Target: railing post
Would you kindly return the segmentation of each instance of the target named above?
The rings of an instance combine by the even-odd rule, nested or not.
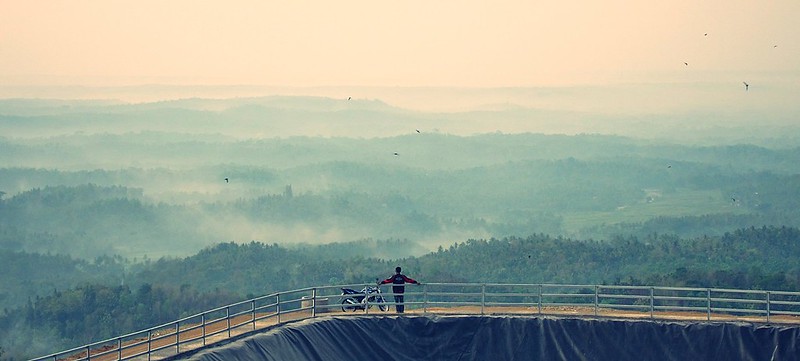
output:
[[[251,299],[252,322],[253,330],[257,329],[256,328],[256,306],[255,299],[253,299],[252,301]]]
[[[279,293],[277,294],[276,295],[276,309],[277,319],[276,323],[279,324],[281,323],[281,308],[280,293]]]
[[[427,294],[427,284],[423,284],[423,314],[427,314],[428,292]]]
[[[599,302],[599,285],[595,285],[594,305],[594,316],[597,316],[598,314]]]
[[[179,322],[175,322],[175,335],[176,341],[175,339],[176,350],[176,354],[179,354],[180,352],[180,342],[179,335],[180,331],[179,326]]]
[[[148,330],[148,334],[147,351],[148,361],[151,361],[152,342],[152,330]]]
[[[540,284],[538,286],[538,314],[541,315],[542,313],[542,304],[543,290],[543,286],[544,285]]]
[[[650,319],[653,319],[654,317],[654,287],[650,287]]]
[[[316,317],[316,306],[317,290],[316,288],[312,288],[312,303],[311,301],[312,308],[311,317],[314,318]]]
[[[365,287],[364,292],[364,299],[363,297],[365,308],[365,314],[369,314],[370,305],[368,292],[367,291]]]
[[[118,354],[118,360],[122,360],[122,339],[120,336],[117,340]]]
[[[232,337],[231,336],[231,329],[230,310],[230,306],[226,307],[226,323],[228,338]]]
[[[205,313],[204,313],[202,314],[201,315],[201,326],[202,324],[201,331],[203,343],[203,346],[206,346],[206,322]]]
[[[486,287],[485,283],[482,283],[481,286],[481,315],[484,315],[485,313],[485,301]]]
[[[711,289],[709,288],[707,288],[707,320],[710,321],[711,319]]]
[[[91,360],[91,350],[90,346],[87,346],[86,348],[87,356],[86,361]]]
[[[771,299],[770,295],[771,295],[770,291],[766,291],[766,322],[769,323],[770,323],[771,303],[770,305]]]

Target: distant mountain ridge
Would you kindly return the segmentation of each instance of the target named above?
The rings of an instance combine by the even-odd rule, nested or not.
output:
[[[509,89],[453,91],[453,96],[463,95],[473,101],[472,105],[445,111],[421,111],[391,103],[381,98],[380,92],[371,97],[331,97],[327,95],[281,95],[220,98],[188,97],[146,102],[122,102],[114,100],[8,99],[0,99],[0,132],[18,137],[43,137],[75,133],[124,133],[146,131],[217,133],[244,139],[301,136],[346,137],[389,137],[413,133],[417,131],[465,136],[489,133],[599,134],[628,136],[647,139],[659,139],[686,144],[728,144],[749,143],[771,146],[778,142],[795,145],[800,137],[800,129],[794,121],[800,110],[782,105],[780,109],[764,107],[763,100],[732,105],[726,103],[679,106],[675,109],[646,110],[635,107],[607,108],[616,101],[631,102],[615,92],[634,92],[638,98],[651,91],[680,99],[687,96],[670,87],[623,87],[606,94],[600,89]],[[436,103],[444,100],[434,91],[419,89],[420,94],[413,96],[411,88],[405,91],[418,102]],[[589,101],[599,106],[582,107],[578,104]],[[488,98],[479,100],[482,93]]]

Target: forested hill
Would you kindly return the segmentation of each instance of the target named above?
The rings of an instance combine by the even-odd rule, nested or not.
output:
[[[0,186],[0,346],[8,357],[27,357],[120,334],[245,297],[310,285],[371,282],[401,265],[415,278],[428,282],[544,282],[685,285],[798,290],[798,228],[800,224],[800,154],[798,128],[785,113],[779,121],[752,123],[751,113],[732,117],[682,116],[627,117],[529,109],[459,113],[421,113],[397,109],[379,101],[284,97],[217,101],[200,99],[152,104],[26,100],[0,100]],[[510,134],[486,128],[526,129]]]
[[[715,236],[731,229],[762,225],[800,227],[800,149],[777,141],[774,145],[734,144],[700,146],[606,135],[487,134],[462,136],[423,131],[380,139],[307,137],[244,139],[204,133],[179,133],[149,130],[133,133],[70,133],[41,137],[0,139],[0,249],[38,253],[59,253],[87,259],[117,255],[134,258],[189,255],[202,248],[223,241],[276,243],[281,244],[346,242],[363,239],[407,239],[419,245],[409,253],[415,255],[467,238],[496,238],[542,233],[580,239],[608,239],[621,235],[643,237],[651,233],[673,233],[682,237]]]
[[[409,253],[417,255],[458,240],[544,233],[580,239],[608,239],[621,235],[643,237],[651,233],[672,233],[685,237],[720,234],[731,229],[754,226],[800,226],[800,178],[790,170],[758,171],[701,163],[686,163],[646,158],[622,158],[591,160],[570,158],[555,160],[527,160],[454,170],[428,170],[415,167],[335,162],[281,170],[261,167],[218,167],[182,170],[132,168],[121,170],[68,171],[22,168],[0,168],[0,184],[50,184],[0,196],[0,249],[60,253],[88,259],[109,255],[120,255],[127,258],[186,256],[208,245],[228,240],[247,242],[253,240],[278,244],[347,242],[366,238],[409,239],[419,245]]]
[[[202,290],[223,288],[243,294],[275,291],[318,284],[363,283],[391,272],[396,265],[402,265],[409,273],[431,282],[510,282],[533,283],[642,283],[707,287],[729,287],[786,290],[800,290],[800,265],[795,261],[800,255],[800,229],[788,227],[753,227],[728,232],[718,237],[682,238],[668,234],[621,238],[605,241],[579,240],[543,235],[497,239],[473,239],[421,256],[396,259],[370,258],[359,255],[358,244],[336,244],[323,246],[328,257],[321,257],[312,249],[292,249],[254,242],[241,245],[225,243],[204,250],[196,255],[182,259],[163,259],[137,274],[136,279],[151,283],[170,278],[177,284],[190,284]],[[361,245],[401,249],[406,243],[399,241],[377,241]]]
[[[739,288],[800,291],[800,229],[788,227],[754,227],[730,231],[719,237],[682,238],[667,234],[613,239],[608,241],[579,240],[543,235],[497,239],[472,239],[422,256],[391,259],[365,257],[364,249],[377,248],[398,249],[410,245],[406,240],[369,241],[288,248],[255,242],[245,244],[221,243],[186,258],[168,258],[131,265],[120,259],[98,260],[101,264],[58,258],[63,265],[59,276],[63,280],[85,278],[84,269],[91,267],[94,274],[108,276],[104,279],[89,279],[73,288],[60,289],[55,284],[45,296],[31,297],[26,304],[7,308],[0,320],[0,344],[7,350],[37,349],[25,335],[32,334],[47,335],[48,349],[38,349],[42,353],[113,336],[174,319],[228,302],[277,291],[316,285],[366,283],[390,275],[395,266],[400,265],[411,277],[428,282],[587,283]],[[25,256],[27,263],[16,262],[7,272],[16,274],[16,279],[35,284],[48,276],[31,272],[57,258],[3,252],[3,258]],[[124,282],[112,275],[119,271],[124,268]]]
[[[485,240],[471,240],[414,260],[426,277],[468,282],[491,282],[496,279],[504,282],[541,283],[636,284],[680,286],[745,288],[783,290],[800,290],[800,265],[794,261],[800,254],[800,229],[785,227],[756,227],[734,231],[719,237],[682,238],[667,234],[653,234],[643,238],[631,237],[614,239],[608,242],[575,240],[539,235],[523,238],[512,238]]]

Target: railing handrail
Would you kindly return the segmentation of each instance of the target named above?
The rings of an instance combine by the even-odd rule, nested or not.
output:
[[[480,306],[480,314],[484,314],[486,307],[507,306],[538,305],[536,314],[544,314],[542,306],[593,306],[594,314],[576,315],[571,316],[598,316],[598,310],[621,309],[641,309],[649,313],[649,318],[654,319],[654,312],[664,310],[683,311],[705,311],[710,322],[712,312],[747,313],[766,318],[763,323],[772,323],[771,317],[780,315],[796,317],[800,315],[800,292],[732,289],[727,288],[671,287],[538,283],[534,284],[504,283],[424,283],[420,292],[411,289],[406,296],[421,296],[422,300],[404,302],[409,307],[422,306],[423,313],[437,313],[430,308],[439,304],[450,306]],[[175,347],[175,354],[181,353],[180,344],[198,340],[181,334],[202,328],[202,345],[208,344],[206,328],[218,322],[225,322],[227,326],[221,331],[214,331],[211,336],[227,332],[229,338],[232,334],[231,330],[252,323],[252,331],[258,330],[257,321],[275,317],[275,323],[260,328],[270,327],[304,319],[316,317],[319,309],[323,312],[343,306],[327,304],[330,297],[346,297],[339,294],[320,294],[319,290],[338,290],[342,288],[375,286],[374,282],[308,287],[268,294],[222,306],[145,329],[51,354],[33,360],[54,360],[78,353],[86,353],[85,357],[77,360],[90,360],[94,349],[114,343],[118,347],[102,353],[116,352],[119,360],[127,359],[121,351],[146,343],[148,359],[152,353]],[[174,342],[153,347],[153,334],[157,335],[156,340],[164,339],[158,331],[174,329]],[[131,345],[123,345],[123,340],[146,334],[148,339]],[[496,287],[530,288],[532,292],[515,291],[491,292]],[[280,315],[302,312],[311,310],[310,316],[301,315],[293,319],[283,320]],[[660,295],[658,291],[705,293],[702,295]],[[252,319],[233,325],[232,319],[252,313]],[[633,294],[603,293],[599,290],[640,291]],[[564,288],[577,290],[591,289],[593,293],[563,293]],[[363,309],[365,314],[376,314],[369,311],[371,301],[367,298]],[[480,297],[470,300],[445,299],[453,296]],[[256,307],[257,302],[275,298],[274,303]],[[225,316],[209,320],[206,316],[225,311]],[[514,297],[526,297],[536,299],[529,302],[514,301]],[[487,301],[487,297],[512,299],[504,302]],[[592,302],[576,303],[575,298],[588,298],[593,297]],[[250,309],[231,313],[229,310],[249,305]],[[265,309],[275,309],[266,316],[256,317],[257,312],[265,313]],[[447,292],[430,290],[430,288],[456,288]],[[563,289],[558,293],[549,293],[544,291],[556,288]],[[712,293],[725,293],[727,297],[712,297]],[[787,296],[797,297],[797,301],[786,301]],[[735,298],[739,296],[759,295],[764,298],[745,297]],[[302,295],[295,298],[280,297],[293,294]],[[385,302],[387,306],[395,304],[387,297]],[[457,289],[462,287],[478,288],[465,291]],[[779,300],[774,300],[771,296],[784,296]],[[639,301],[649,301],[649,304],[635,304]],[[650,290],[649,294],[642,294],[641,290]],[[392,296],[393,292],[385,292],[384,296]],[[198,326],[197,318],[203,321]],[[301,306],[292,305],[299,301]],[[662,303],[676,303],[671,305]]]

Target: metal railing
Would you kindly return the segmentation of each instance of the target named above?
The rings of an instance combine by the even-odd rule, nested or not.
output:
[[[409,314],[488,314],[631,318],[661,320],[731,321],[770,324],[800,324],[800,292],[670,287],[544,284],[446,283],[432,283],[419,286],[406,285],[404,306]],[[341,295],[342,288],[361,289],[372,284],[313,287],[271,294],[217,308],[144,330],[41,357],[33,360],[155,360],[162,359],[259,330],[320,316],[375,315],[385,315],[395,304],[390,285],[380,298],[364,297],[364,293],[353,295]]]

